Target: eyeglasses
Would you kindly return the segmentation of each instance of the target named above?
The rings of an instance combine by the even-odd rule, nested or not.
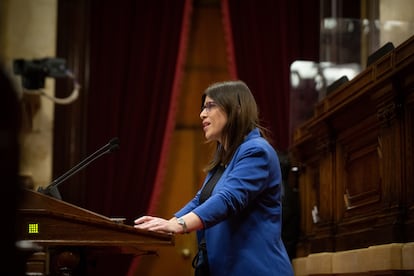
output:
[[[201,112],[205,111],[204,110],[208,113],[210,112],[212,108],[217,107],[217,104],[215,102],[209,101],[211,102],[207,102],[202,106],[201,107]]]

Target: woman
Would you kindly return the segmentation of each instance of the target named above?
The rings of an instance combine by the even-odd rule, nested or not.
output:
[[[205,169],[208,173],[202,187],[191,201],[189,202],[169,220],[145,215],[135,220],[135,228],[180,234],[196,231],[200,249],[193,263],[196,275],[230,276],[235,275],[281,275],[286,276],[293,275],[291,264],[281,238],[281,186],[282,178],[278,155],[265,137],[265,129],[259,125],[258,109],[254,97],[245,83],[241,81],[226,81],[213,84],[207,88],[202,97],[202,104],[200,116],[206,140],[217,144],[215,154]]]

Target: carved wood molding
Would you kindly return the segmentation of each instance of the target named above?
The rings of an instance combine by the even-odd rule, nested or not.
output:
[[[378,109],[377,113],[377,117],[382,127],[390,127],[392,123],[392,122],[397,116],[397,104],[394,102],[392,102]]]

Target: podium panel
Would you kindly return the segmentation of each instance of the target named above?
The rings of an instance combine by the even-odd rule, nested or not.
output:
[[[22,202],[18,210],[17,235],[19,243],[32,244],[43,249],[27,256],[27,273],[44,273],[44,275],[59,275],[65,271],[65,275],[78,274],[80,270],[84,272],[89,270],[100,271],[106,269],[97,267],[98,263],[108,266],[112,263],[123,263],[127,270],[129,261],[136,256],[142,255],[157,254],[157,249],[162,246],[174,246],[174,236],[172,235],[136,229],[132,226],[126,225],[107,217],[31,190],[24,190]],[[91,272],[86,275],[96,275]]]

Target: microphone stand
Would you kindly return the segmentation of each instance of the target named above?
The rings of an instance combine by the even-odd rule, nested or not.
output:
[[[100,157],[108,153],[116,151],[119,147],[119,138],[112,138],[108,143],[86,158],[78,164],[73,167],[65,173],[51,182],[46,188],[39,187],[37,191],[44,194],[49,195],[53,197],[61,200],[62,198],[57,187],[63,182],[74,174],[81,170]]]

